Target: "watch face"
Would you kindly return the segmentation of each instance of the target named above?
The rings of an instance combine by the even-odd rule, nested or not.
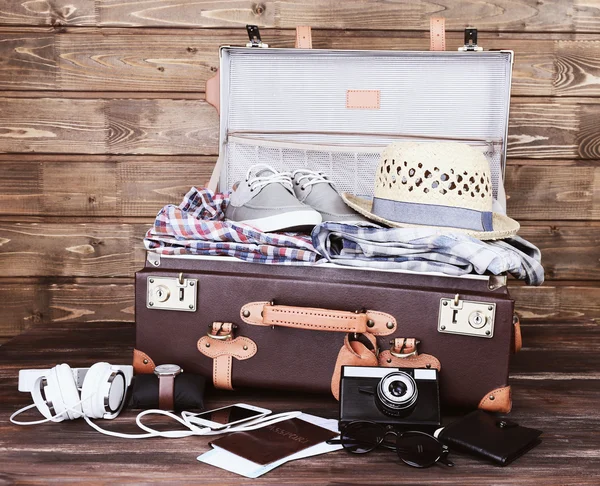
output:
[[[154,372],[158,375],[171,375],[178,374],[181,370],[180,366],[173,364],[164,364],[162,365],[156,366]]]

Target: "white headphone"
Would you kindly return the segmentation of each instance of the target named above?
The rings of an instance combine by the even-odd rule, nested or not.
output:
[[[94,429],[106,435],[123,438],[149,438],[153,437],[178,438],[200,435],[218,435],[229,432],[254,430],[286,420],[300,416],[301,412],[287,412],[258,418],[236,426],[215,430],[199,425],[195,418],[197,414],[183,411],[180,417],[164,410],[145,410],[136,416],[136,424],[147,433],[137,434],[128,434],[105,430],[89,419],[113,419],[118,416],[125,404],[127,392],[133,377],[133,367],[129,365],[112,365],[101,361],[88,368],[71,368],[66,364],[60,364],[51,369],[33,370],[20,370],[18,389],[22,392],[30,392],[34,403],[20,409],[11,415],[10,421],[17,425],[34,425],[49,422],[60,422],[64,420],[72,420],[82,417]],[[162,414],[175,420],[189,430],[159,431],[142,423],[140,418],[149,414]],[[17,415],[36,407],[45,419],[36,421],[22,422],[14,419]]]
[[[11,422],[20,425],[31,425],[43,423],[50,421],[57,422],[76,419],[82,417],[97,419],[113,419],[120,413],[125,404],[127,388],[131,385],[133,374],[133,367],[128,365],[115,366],[101,361],[88,368],[71,368],[66,364],[60,364],[51,369],[33,370],[20,370],[18,387],[20,392],[30,392],[34,403],[15,412],[10,418]],[[18,414],[35,407],[46,419],[30,422],[21,422],[14,419]]]

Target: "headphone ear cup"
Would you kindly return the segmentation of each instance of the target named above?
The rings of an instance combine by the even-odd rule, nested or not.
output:
[[[45,377],[47,384],[44,388],[44,393],[46,397],[46,401],[49,407],[51,413],[54,409],[54,415],[58,419],[55,421],[62,421],[68,418],[70,419],[69,415],[65,411],[65,406],[60,389],[59,380],[57,376],[57,367],[53,367]]]
[[[80,402],[80,398],[76,383],[74,379],[72,371],[69,365],[65,364],[61,364],[55,367],[58,384],[58,388],[62,398],[67,417],[71,420],[81,417],[83,413]]]
[[[31,391],[31,395],[34,403],[37,409],[44,417],[48,419],[52,419],[54,415],[53,411],[51,411],[47,403],[48,399],[42,396],[42,387],[44,382],[48,383],[46,376],[41,376],[36,379]],[[64,418],[60,417],[58,421],[62,420]]]
[[[84,414],[90,418],[103,418],[105,413],[103,398],[100,389],[103,377],[108,380],[110,369],[110,365],[104,362],[100,362],[91,366],[86,375],[82,387],[81,397],[82,401],[82,409]]]

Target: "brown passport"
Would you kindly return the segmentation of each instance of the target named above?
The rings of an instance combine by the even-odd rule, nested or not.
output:
[[[294,418],[255,430],[246,432],[239,432],[228,435],[212,442],[213,446],[219,447],[257,464],[266,465],[289,456],[307,448],[331,439],[340,434],[300,419]]]

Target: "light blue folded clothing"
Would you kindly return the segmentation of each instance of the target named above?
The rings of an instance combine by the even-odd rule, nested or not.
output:
[[[537,247],[520,237],[516,236],[502,240],[482,241],[460,233],[447,233],[434,228],[381,228],[335,223],[324,223],[315,227],[312,233],[313,244],[319,254],[331,262],[344,265],[385,269],[400,269],[421,272],[438,272],[458,276],[472,273],[497,275],[507,272],[519,279],[524,279],[528,285],[541,285],[544,280],[544,270],[541,264],[541,252]]]

